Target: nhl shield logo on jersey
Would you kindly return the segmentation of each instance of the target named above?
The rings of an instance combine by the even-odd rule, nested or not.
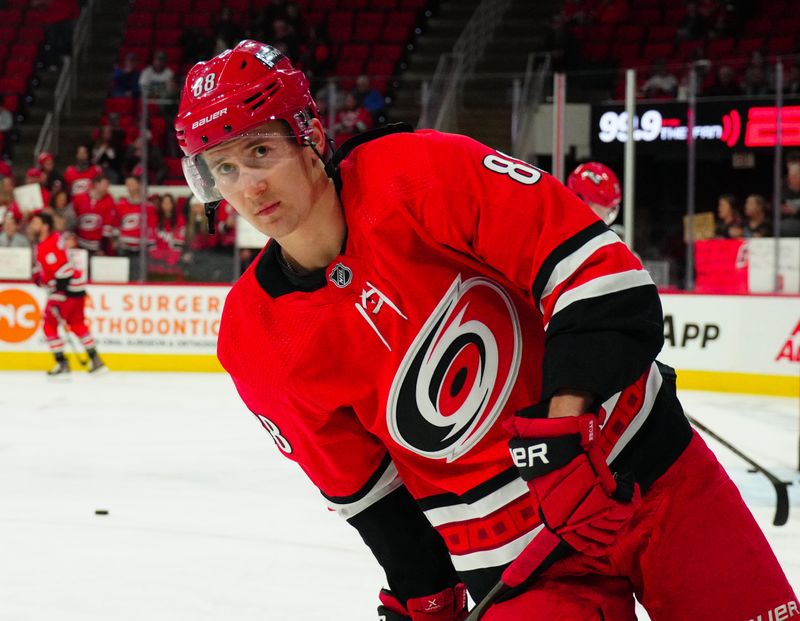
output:
[[[407,449],[424,456],[454,461],[469,451],[490,429],[505,405],[515,382],[521,361],[522,341],[519,319],[511,298],[496,282],[478,277],[461,282],[460,275],[453,283],[410,346],[394,378],[387,404],[387,425],[392,438]]]
[[[329,277],[330,281],[339,288],[343,288],[349,285],[352,281],[353,273],[352,275],[352,270],[341,263],[337,263],[331,271]]]

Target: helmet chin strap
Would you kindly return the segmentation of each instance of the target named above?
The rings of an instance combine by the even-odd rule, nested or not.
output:
[[[214,202],[205,203],[204,206],[205,213],[207,220],[207,225],[209,234],[214,234],[215,232],[216,211],[221,201],[212,201]]]
[[[311,148],[312,150],[321,162],[328,177],[333,178],[334,170],[329,166],[329,162],[326,162],[323,156],[317,148],[316,143],[308,138],[303,138],[303,145]],[[334,149],[334,141],[326,134],[324,134],[326,143],[327,143],[329,152],[332,153]]]

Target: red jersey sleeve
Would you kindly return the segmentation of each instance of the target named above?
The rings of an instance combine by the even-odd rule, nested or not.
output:
[[[541,313],[546,334],[543,376],[543,398],[562,388],[585,390],[605,398],[634,382],[651,363],[663,343],[662,313],[657,291],[648,273],[627,247],[577,196],[544,171],[463,136],[421,130],[413,134],[399,134],[358,147],[342,166],[345,176],[348,164],[357,167],[359,178],[373,178],[392,189],[423,235],[496,269],[503,277],[527,293]],[[404,163],[387,175],[386,161]]]

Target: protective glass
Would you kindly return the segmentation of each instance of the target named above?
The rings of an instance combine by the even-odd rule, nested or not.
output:
[[[231,192],[241,184],[257,180],[259,176],[281,164],[298,157],[299,148],[294,135],[256,132],[244,133],[200,154],[182,158],[182,168],[188,185],[199,201],[206,203],[222,200],[223,194]]]

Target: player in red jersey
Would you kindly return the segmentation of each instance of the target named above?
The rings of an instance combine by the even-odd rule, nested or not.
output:
[[[502,595],[485,608],[485,621],[634,619],[634,592],[655,621],[749,619],[799,605],[770,547],[730,479],[686,420],[676,396],[674,371],[654,360],[663,343],[663,316],[656,288],[639,262],[585,203],[543,171],[462,136],[391,126],[363,134],[332,155],[305,77],[274,47],[246,41],[189,71],[175,125],[187,180],[211,213],[222,198],[271,240],[227,295],[217,352],[242,398],[285,456],[297,462],[334,510],[356,528],[385,571],[390,591],[381,595],[383,619],[449,621],[465,617],[464,586],[480,602],[502,576]]]
[[[157,215],[155,206],[143,196],[140,178],[141,168],[137,167],[124,179],[128,194],[123,196],[117,201],[116,208],[115,233],[117,237],[117,253],[121,256],[126,256],[130,258],[130,280],[137,280],[139,276],[139,259],[142,242],[142,234],[144,233],[145,246],[149,249],[155,246],[156,242]],[[144,232],[142,228],[142,213],[144,209]]]
[[[618,214],[622,196],[620,183],[615,173],[607,166],[598,162],[587,162],[576,167],[567,179],[567,187],[591,207],[600,218],[609,226],[616,220]]]
[[[83,144],[77,147],[75,163],[69,166],[64,172],[64,180],[69,193],[73,197],[89,191],[92,179],[103,173],[102,167],[91,163],[89,148]]]
[[[84,316],[85,296],[85,276],[73,266],[69,259],[60,233],[54,231],[52,216],[47,212],[41,212],[34,215],[29,222],[28,230],[36,242],[36,267],[34,275],[34,282],[48,290],[47,303],[43,313],[44,323],[44,332],[48,345],[56,360],[56,366],[47,373],[52,376],[63,376],[71,371],[64,355],[64,342],[59,335],[58,328],[62,322],[79,338],[89,357],[89,373],[97,373],[106,369],[96,350],[95,342],[86,324]]]
[[[109,254],[112,249],[112,236],[116,219],[115,202],[109,191],[110,185],[110,178],[103,173],[93,178],[89,191],[75,196],[73,200],[73,207],[76,217],[76,227],[75,232],[78,246],[85,249],[93,254]]]

